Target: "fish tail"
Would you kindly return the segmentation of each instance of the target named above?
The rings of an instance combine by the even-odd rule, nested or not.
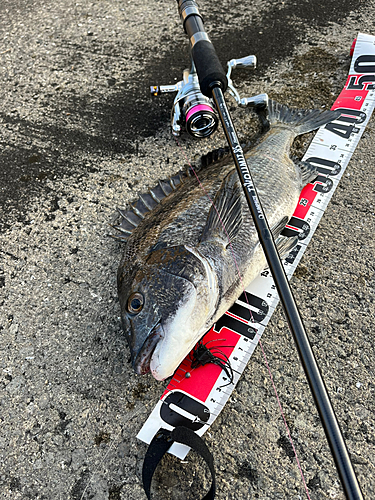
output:
[[[285,124],[288,128],[292,129],[296,136],[312,131],[336,119],[340,116],[340,112],[327,110],[323,111],[316,109],[312,110],[296,109],[289,108],[289,107],[272,100],[269,100],[268,111],[268,119],[271,126]]]

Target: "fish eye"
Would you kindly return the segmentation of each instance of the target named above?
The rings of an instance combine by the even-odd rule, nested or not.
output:
[[[142,309],[144,304],[144,298],[142,294],[138,292],[132,293],[129,298],[127,304],[127,309],[130,314],[135,315],[139,313]]]

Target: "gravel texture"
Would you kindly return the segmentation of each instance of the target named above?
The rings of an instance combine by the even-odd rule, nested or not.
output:
[[[161,178],[171,175],[187,162],[168,128],[172,95],[152,100],[148,95],[148,85],[174,83],[188,64],[188,43],[181,26],[175,2],[164,0],[132,1],[2,0],[0,6],[0,144],[0,497],[5,500],[116,500],[145,499],[140,477],[146,446],[135,437],[166,385],[134,374],[129,363],[129,353],[120,325],[115,277],[122,245],[109,237],[117,206],[123,206]],[[375,313],[374,242],[375,221],[374,164],[375,123],[373,117],[291,282],[367,500],[375,497],[374,369],[373,326]],[[234,72],[234,80],[243,96],[264,92],[286,104],[302,107],[330,107],[344,84],[350,63],[349,48],[358,31],[375,34],[375,3],[349,0],[254,1],[250,6],[236,0],[199,2],[207,28],[222,62],[254,52],[258,57],[258,70]],[[232,397],[205,438],[215,457],[218,485],[217,499],[297,500],[307,498],[261,353],[257,348]],[[276,312],[264,335],[263,343],[309,489],[311,500],[344,498],[326,440],[282,312]],[[156,474],[153,485],[154,499],[199,499],[210,476],[192,452],[184,463],[168,455]],[[258,133],[257,119],[247,110],[237,109],[228,97],[241,141],[253,143]],[[197,142],[183,135],[180,142],[189,160],[226,143],[220,130],[212,138]],[[296,140],[293,154],[301,157],[312,135]]]

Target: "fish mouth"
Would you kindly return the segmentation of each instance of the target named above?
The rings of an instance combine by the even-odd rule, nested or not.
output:
[[[151,359],[157,344],[164,336],[164,331],[162,326],[160,322],[153,327],[134,360],[133,367],[136,373],[140,375],[143,375],[150,372],[150,367]]]

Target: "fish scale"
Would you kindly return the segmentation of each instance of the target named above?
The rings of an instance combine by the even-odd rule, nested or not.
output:
[[[141,205],[150,208],[142,220],[132,211],[126,212],[118,228],[126,232],[125,251],[118,270],[118,288],[122,322],[130,346],[134,369],[141,374],[150,370],[156,379],[161,380],[170,376],[195,344],[234,302],[265,265],[265,258],[259,242],[257,233],[243,193],[239,186],[238,176],[232,161],[214,162],[200,171],[200,181],[186,173],[178,187],[169,180],[170,194],[163,196],[160,189],[141,196]],[[263,137],[257,146],[245,155],[259,190],[260,198],[274,235],[281,248],[285,248],[284,237],[279,237],[285,223],[292,215],[302,189],[311,176],[317,175],[316,166],[298,166],[288,157],[293,138],[329,122],[339,115],[336,111],[322,111],[292,110],[271,100],[269,106],[270,129]],[[135,296],[141,303],[135,312],[131,305]]]

